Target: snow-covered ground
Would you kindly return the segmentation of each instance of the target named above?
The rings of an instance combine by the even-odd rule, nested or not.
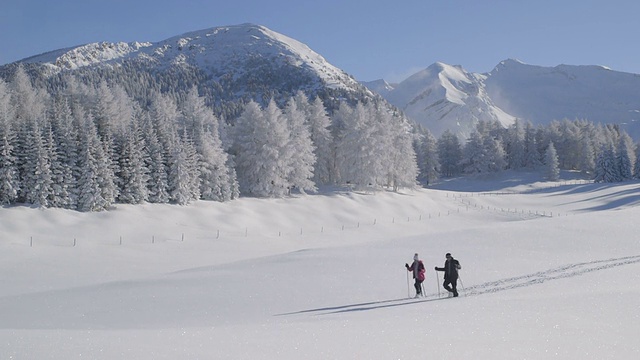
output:
[[[445,182],[434,188],[402,193],[310,195],[287,199],[244,199],[227,203],[200,202],[186,207],[163,205],[121,206],[107,213],[82,213],[71,211],[18,207],[0,208],[0,359],[553,359],[640,359],[637,335],[640,330],[640,183],[605,185],[572,181],[548,183],[531,178],[531,174],[511,173],[508,178]],[[459,298],[446,298],[433,267],[443,265],[445,252],[451,252],[462,264]],[[404,265],[417,251],[427,266],[426,298],[412,299]]]

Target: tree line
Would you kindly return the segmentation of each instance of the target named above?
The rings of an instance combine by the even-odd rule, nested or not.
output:
[[[426,129],[411,123],[399,112],[379,101],[332,102],[329,109],[320,97],[309,98],[301,91],[277,103],[273,97],[261,103],[250,99],[232,107],[237,116],[224,119],[227,112],[217,113],[209,100],[195,87],[176,92],[151,91],[135,99],[123,86],[103,80],[95,82],[72,76],[57,78],[55,87],[29,75],[19,66],[9,81],[0,80],[0,205],[24,203],[42,207],[55,207],[87,211],[107,210],[115,203],[163,203],[186,204],[198,200],[229,201],[240,196],[281,197],[296,192],[313,192],[322,185],[339,185],[361,190],[412,188],[421,183],[428,185],[443,177],[489,173],[510,169],[541,169],[550,180],[556,180],[561,169],[582,171],[596,181],[609,182],[638,178],[640,170],[633,141],[625,132],[612,125],[598,125],[585,120],[560,120],[543,127],[519,120],[506,129],[498,123],[479,122],[474,132],[463,142],[450,130],[437,139]]]
[[[95,85],[85,84],[70,76],[54,93],[35,85],[25,71],[19,68],[10,82],[0,81],[0,204],[24,203],[42,207],[56,207],[89,211],[107,210],[115,203],[139,204],[144,202],[186,204],[196,200],[230,201],[241,194],[259,197],[280,197],[295,192],[317,191],[317,185],[348,184],[355,189],[366,189],[412,187],[416,185],[417,169],[409,124],[404,118],[373,102],[350,106],[344,103],[330,117],[320,98],[309,100],[301,91],[280,107],[273,99],[263,106],[252,100],[247,102],[236,119],[221,122],[194,87],[179,96],[154,92],[148,102],[136,101],[120,86],[102,81]]]
[[[461,143],[458,137],[452,131],[446,130],[439,139],[435,139],[428,130],[422,129],[416,145],[421,180],[426,183],[434,181],[441,177],[492,173],[508,169],[538,169],[550,180],[557,180],[561,169],[582,172],[584,176],[598,182],[617,182],[640,178],[640,162],[639,149],[628,134],[617,125],[609,124],[604,125],[585,120],[564,120],[553,120],[549,125],[535,127],[528,121],[517,120],[510,126],[505,128],[498,122],[479,122],[465,143]]]

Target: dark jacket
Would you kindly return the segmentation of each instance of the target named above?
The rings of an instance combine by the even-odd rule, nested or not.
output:
[[[458,278],[458,270],[462,268],[461,267],[457,259],[452,258],[445,261],[444,267],[440,268],[436,266],[435,270],[440,271],[444,271],[444,278],[446,279],[453,280]]]

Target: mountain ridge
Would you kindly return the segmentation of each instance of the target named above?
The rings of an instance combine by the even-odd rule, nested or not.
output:
[[[294,65],[311,68],[321,75],[329,86],[339,87],[341,82],[356,84],[355,80],[345,72],[330,64],[320,55],[301,42],[260,25],[245,23],[246,24],[216,27],[189,32],[156,42],[96,42],[52,51],[17,61],[27,63],[40,63],[49,67],[51,71],[55,72],[111,63],[121,60],[137,59],[160,63],[185,63],[211,69],[217,68],[216,64],[228,65],[240,56],[249,55],[280,57],[282,61],[287,61]]]
[[[489,73],[470,73],[462,67],[437,62],[409,77],[392,88],[379,94],[403,111],[413,120],[429,129],[437,136],[447,129],[452,130],[464,138],[470,134],[478,121],[498,121],[505,127],[517,120],[531,121],[534,125],[546,125],[554,120],[571,119],[584,119],[596,122],[617,124],[636,139],[640,138],[640,99],[633,95],[640,92],[640,75],[615,71],[601,65],[569,65],[563,64],[552,67],[530,65],[515,59],[508,59],[499,63]]]
[[[188,32],[156,42],[96,42],[52,51],[30,57],[0,67],[0,77],[10,81],[18,66],[23,66],[33,81],[53,89],[63,88],[68,73],[92,83],[104,81],[110,84],[119,84],[135,99],[146,104],[154,92],[185,93],[195,86],[220,118],[232,119],[238,116],[245,103],[252,100],[264,106],[272,99],[281,106],[299,91],[304,92],[309,98],[320,97],[329,113],[338,108],[340,102],[346,101],[352,105],[358,102],[379,101],[392,112],[398,114],[397,110],[380,96],[355,80],[351,75],[331,64],[305,44],[260,25],[247,23],[239,25],[221,26]]]
[[[640,99],[633,95],[640,92],[640,75],[615,71],[599,65],[559,65],[552,67],[530,65],[516,59],[505,59],[487,73],[471,73],[462,66],[437,62],[396,84],[390,84],[383,80],[360,83],[345,71],[334,66],[303,43],[260,25],[246,23],[241,25],[222,26],[188,32],[156,42],[98,42],[46,52],[0,67],[0,76],[7,75],[6,68],[17,63],[33,65],[46,78],[65,72],[79,72],[84,75],[96,68],[112,72],[112,81],[130,77],[125,67],[138,66],[151,75],[152,81],[162,82],[177,69],[178,76],[188,76],[183,86],[197,86],[213,105],[227,109],[225,116],[234,116],[238,107],[224,105],[253,99],[262,102],[269,98],[283,99],[301,90],[311,96],[320,96],[329,109],[335,109],[340,101],[358,102],[384,99],[415,122],[427,128],[437,137],[446,130],[452,130],[465,139],[480,121],[498,122],[507,127],[517,119],[531,122],[535,125],[546,125],[554,120],[571,119],[585,119],[598,123],[616,123],[636,139],[640,139]],[[164,84],[150,84],[161,90]]]

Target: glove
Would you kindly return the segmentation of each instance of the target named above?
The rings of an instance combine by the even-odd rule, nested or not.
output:
[[[438,269],[438,267],[435,267],[436,272]]]
[[[409,266],[406,262],[405,264],[405,267],[408,268],[409,268]]]

